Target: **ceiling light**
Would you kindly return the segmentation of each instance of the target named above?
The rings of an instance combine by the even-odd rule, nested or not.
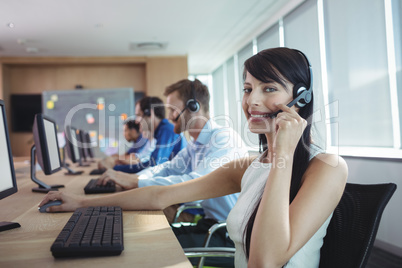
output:
[[[164,49],[167,47],[167,43],[157,42],[143,42],[135,43],[131,42],[129,48],[130,46],[130,50],[155,50]]]
[[[14,26],[14,23],[11,22],[7,24],[7,27],[12,28],[14,28],[15,24]]]

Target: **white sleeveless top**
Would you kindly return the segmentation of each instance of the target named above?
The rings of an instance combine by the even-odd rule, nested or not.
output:
[[[265,152],[259,157],[257,157],[247,169],[243,176],[241,184],[241,190],[237,202],[231,211],[227,219],[227,228],[230,238],[234,241],[236,250],[235,255],[235,267],[240,268],[247,267],[247,260],[244,249],[243,236],[245,227],[249,219],[250,215],[253,211],[259,199],[261,191],[264,189],[267,178],[271,168],[272,163],[264,163],[260,162],[261,157],[265,154]],[[288,268],[301,267],[319,267],[320,251],[332,214],[331,214],[325,222],[313,236],[287,263],[284,267]],[[310,160],[318,154],[323,152],[317,147],[312,144]]]

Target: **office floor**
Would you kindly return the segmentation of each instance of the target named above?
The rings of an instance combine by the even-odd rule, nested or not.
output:
[[[379,248],[374,247],[372,250],[370,257],[367,264],[366,268],[401,268],[402,266],[402,257],[397,256],[390,253]]]

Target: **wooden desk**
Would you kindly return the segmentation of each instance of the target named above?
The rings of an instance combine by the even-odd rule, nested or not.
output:
[[[141,268],[148,267],[192,267],[170,227],[162,211],[123,211],[124,241],[124,250],[120,256],[83,258],[55,259],[50,252],[50,248],[55,239],[72,214],[73,213],[39,213],[37,207],[45,194],[31,192],[31,189],[37,186],[30,180],[29,165],[19,159],[15,161],[18,192],[0,201],[0,221],[15,221],[21,224],[21,228],[0,232],[0,267],[104,267],[137,267]],[[89,175],[89,171],[95,168],[95,164],[90,167],[77,167],[73,164],[71,168],[75,170],[85,170],[84,174],[76,176],[64,176],[65,169],[47,177],[41,172],[36,173],[38,178],[48,184],[64,184],[65,188],[60,190],[84,195],[83,188],[90,178],[97,177]]]

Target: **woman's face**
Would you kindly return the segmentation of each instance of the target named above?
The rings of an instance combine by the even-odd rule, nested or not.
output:
[[[258,80],[249,73],[247,72],[244,84],[244,93],[242,103],[243,110],[247,120],[251,132],[259,134],[264,134],[266,133],[275,132],[275,127],[274,123],[275,119],[270,118],[270,115],[279,110],[275,104],[286,104],[293,100],[292,94],[293,84],[285,80],[285,87],[276,82],[265,83]]]

